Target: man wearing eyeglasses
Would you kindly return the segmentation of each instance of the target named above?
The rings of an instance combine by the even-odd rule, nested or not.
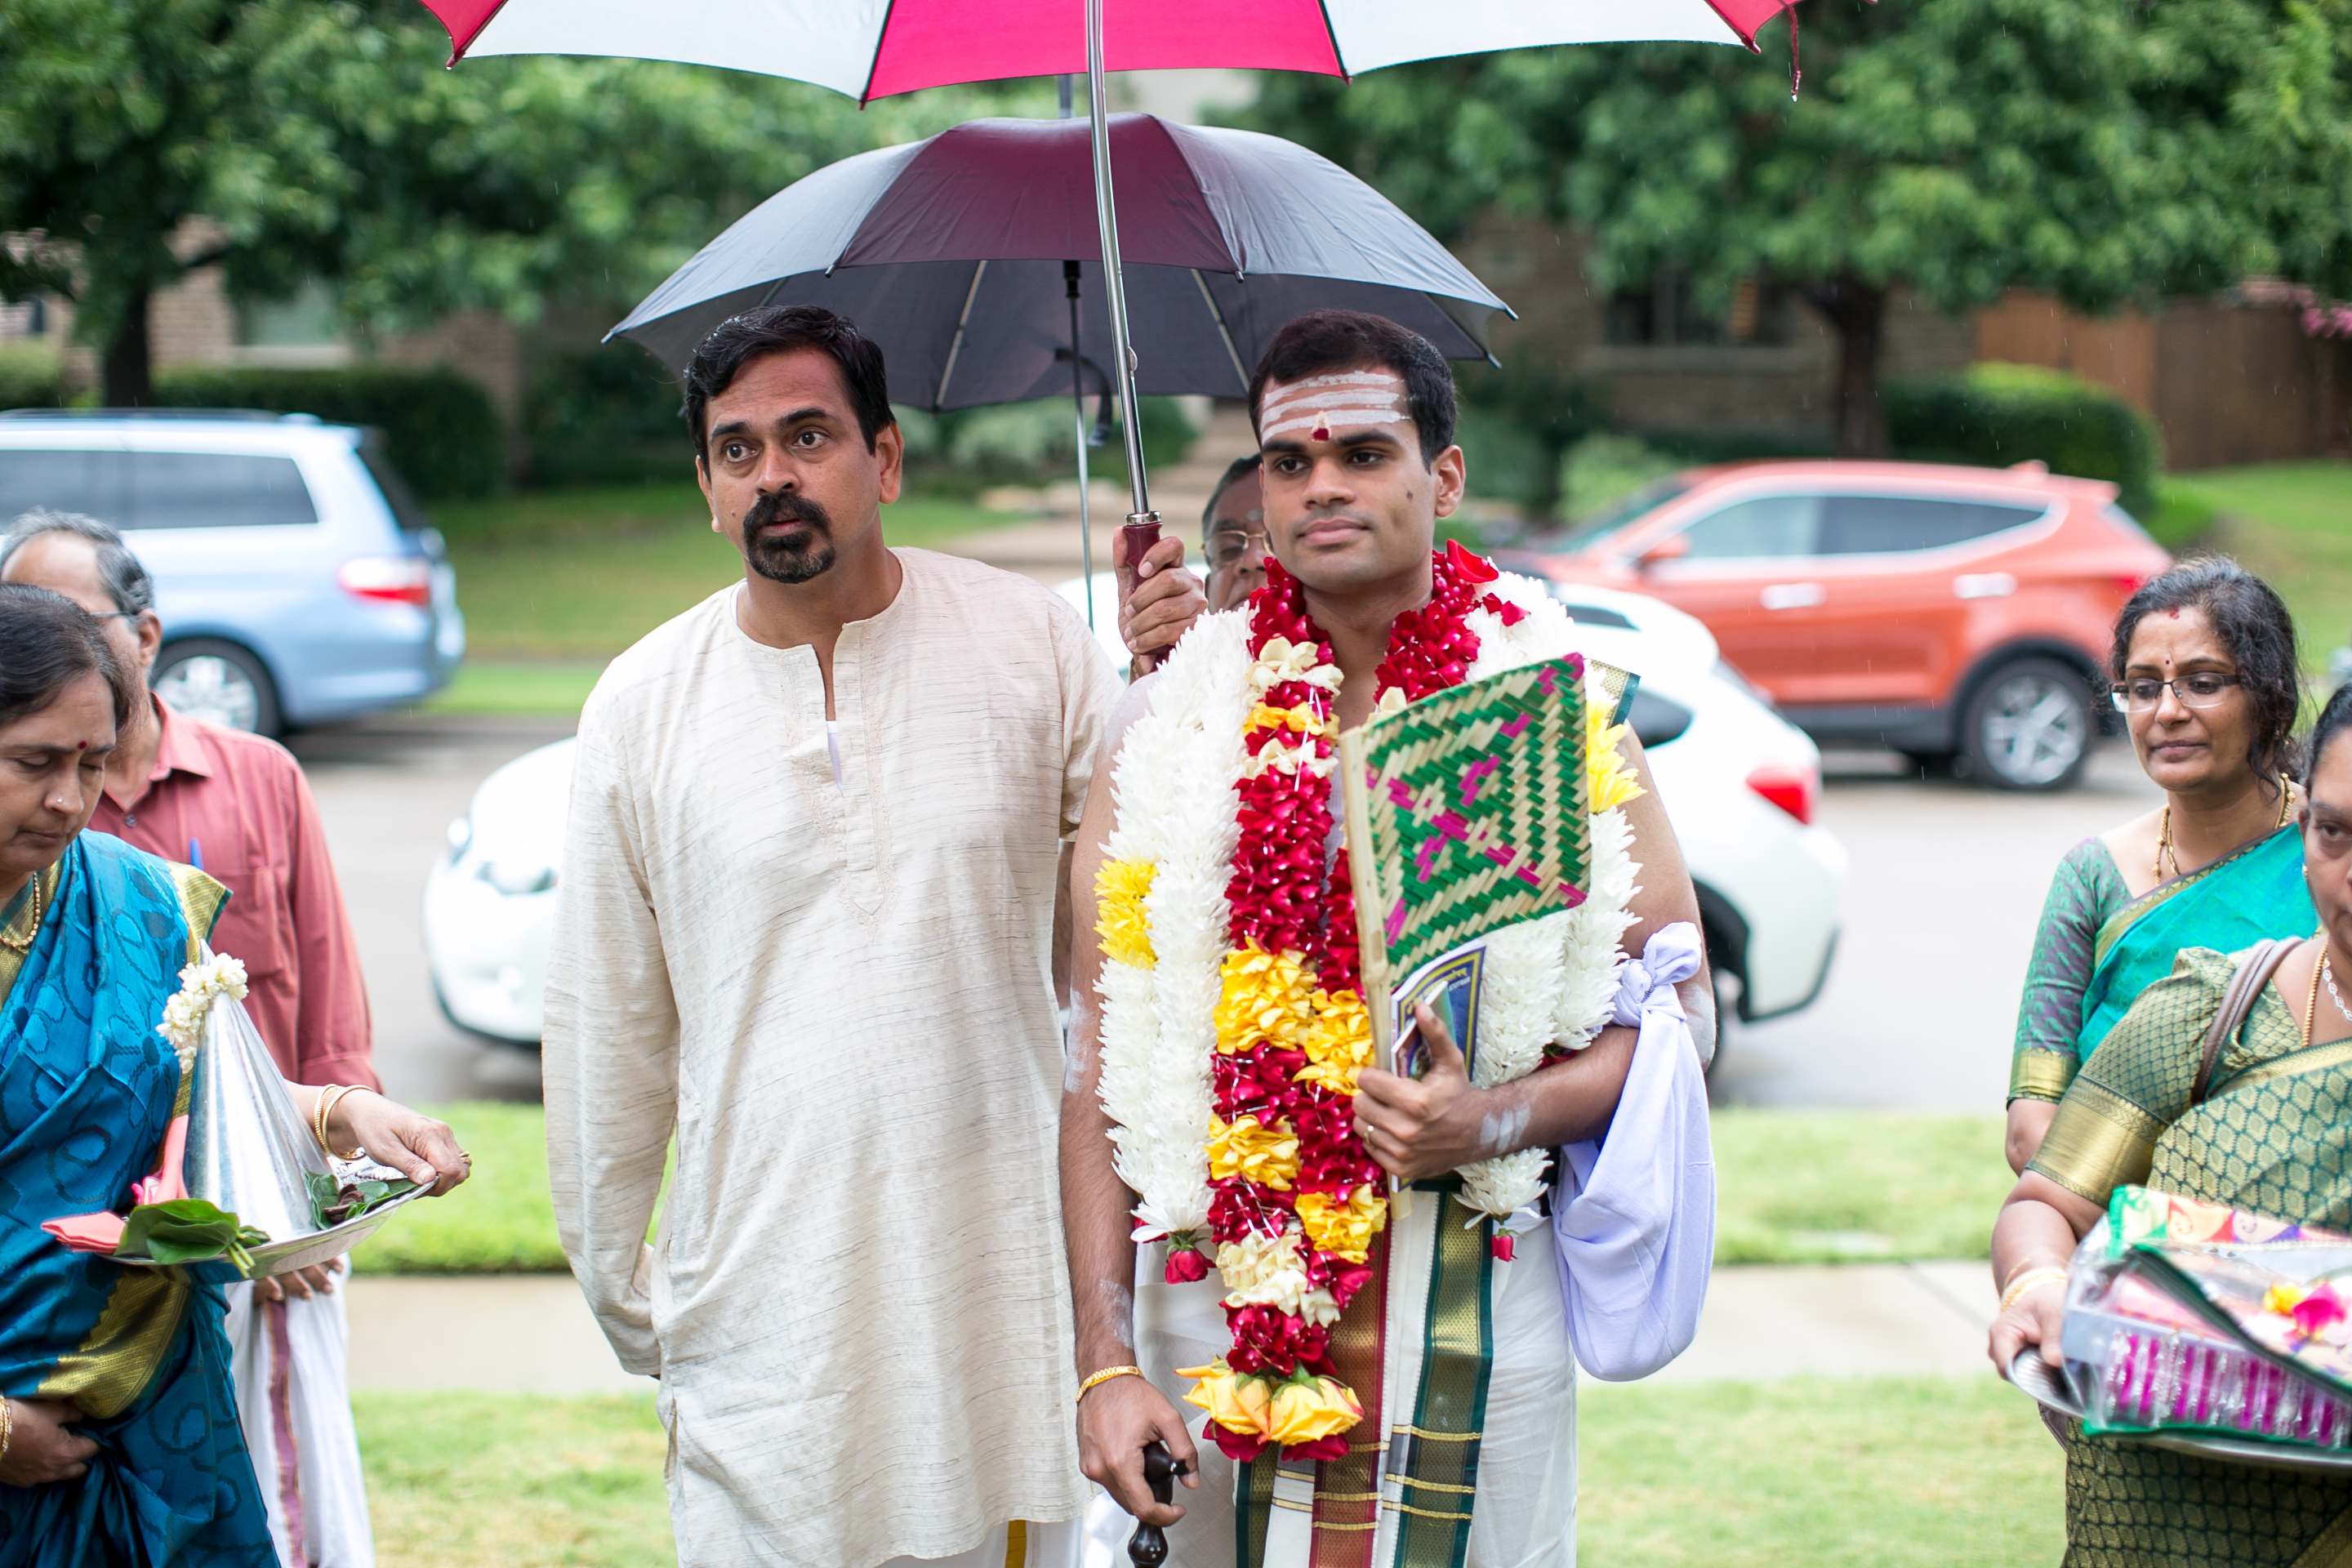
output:
[[[1223,611],[1240,604],[1263,584],[1267,547],[1260,458],[1255,453],[1233,462],[1221,477],[1203,513],[1203,548],[1209,569],[1206,594],[1210,611]]]

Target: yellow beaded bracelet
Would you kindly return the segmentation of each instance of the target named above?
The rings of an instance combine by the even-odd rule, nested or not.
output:
[[[1105,1382],[1123,1376],[1143,1376],[1141,1369],[1134,1365],[1120,1365],[1102,1369],[1095,1373],[1083,1381],[1078,1391],[1078,1398],[1082,1401],[1085,1394],[1094,1387]]]

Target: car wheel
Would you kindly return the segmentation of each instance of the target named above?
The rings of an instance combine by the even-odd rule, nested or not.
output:
[[[195,638],[166,646],[159,655],[150,686],[176,712],[232,728],[274,737],[280,732],[280,713],[272,680],[257,658],[249,650],[224,639]]]
[[[1991,787],[2018,791],[2053,791],[2076,784],[2088,760],[2097,728],[2087,685],[2080,671],[2053,658],[2026,658],[2000,666],[1979,683],[1969,701],[1963,724],[1963,743],[1969,775]]]

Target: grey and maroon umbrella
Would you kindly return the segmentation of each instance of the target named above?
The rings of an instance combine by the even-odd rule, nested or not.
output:
[[[1110,319],[1095,216],[1088,127],[1083,121],[973,121],[919,142],[853,155],[787,186],[707,245],[613,330],[679,369],[717,323],[757,304],[819,304],[851,318],[885,350],[894,399],[936,411],[1057,395],[1071,389],[1073,350],[1109,362]],[[1138,393],[1242,396],[1257,355],[1280,325],[1307,310],[1338,306],[1373,310],[1421,332],[1453,358],[1485,358],[1487,321],[1508,308],[1416,223],[1370,186],[1323,157],[1277,137],[1121,114],[1109,121],[1128,316]]]

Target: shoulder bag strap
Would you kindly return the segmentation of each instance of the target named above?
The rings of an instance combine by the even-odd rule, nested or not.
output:
[[[2220,1007],[2204,1037],[2201,1060],[2191,1089],[2189,1102],[2192,1106],[2204,1102],[2224,1043],[2241,1029],[2260,994],[2288,955],[2299,945],[2299,939],[2271,939],[2253,946],[2238,966],[2223,995]]]

